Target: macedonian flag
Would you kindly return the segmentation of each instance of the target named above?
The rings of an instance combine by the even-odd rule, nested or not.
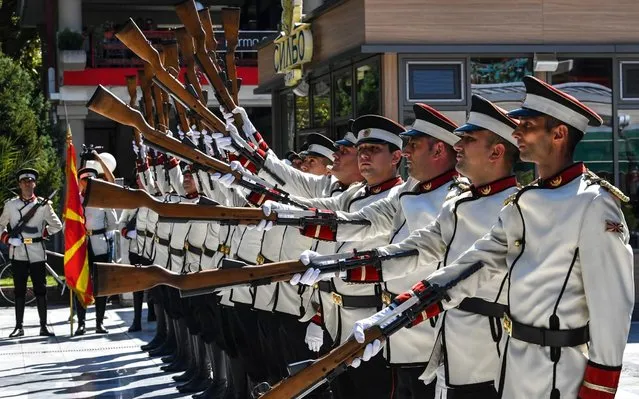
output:
[[[64,211],[65,226],[64,235],[65,241],[64,268],[67,285],[76,293],[80,302],[85,308],[94,302],[93,292],[88,263],[88,252],[86,230],[83,211],[77,177],[76,154],[71,138],[70,126],[67,130],[66,188],[66,201]]]

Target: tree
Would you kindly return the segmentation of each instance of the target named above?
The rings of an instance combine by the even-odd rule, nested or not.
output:
[[[2,171],[0,175],[0,200],[4,201],[12,196],[10,189],[17,190],[15,174],[21,167],[33,167],[39,171],[38,192],[41,196],[46,196],[53,190],[61,187],[62,182],[61,151],[57,150],[64,143],[59,134],[54,134],[57,130],[51,122],[48,111],[49,107],[31,74],[16,61],[0,52],[0,167]],[[56,202],[61,197],[57,195]]]
[[[42,62],[41,47],[41,43],[38,32],[35,28],[24,28],[19,25],[19,19],[16,13],[18,5],[18,0],[0,0],[0,51],[21,64],[29,73],[33,78],[37,78]]]

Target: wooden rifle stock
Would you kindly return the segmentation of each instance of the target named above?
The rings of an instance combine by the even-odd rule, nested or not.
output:
[[[178,140],[154,129],[146,123],[140,112],[128,106],[103,86],[99,85],[92,97],[86,105],[89,109],[99,114],[115,121],[121,124],[137,128],[143,134],[146,141],[154,145],[159,151],[169,153],[179,158],[203,166],[209,173],[218,172],[223,174],[232,173],[236,178],[236,180],[242,180],[240,173],[232,171],[229,165],[213,158],[192,147],[185,145]]]
[[[238,43],[240,16],[241,8],[233,7],[225,7],[221,11],[222,22],[227,46],[225,58],[226,62],[226,68],[229,80],[231,84],[231,94],[236,104],[238,103],[238,95],[239,89],[235,57],[236,48]]]
[[[181,82],[169,74],[164,68],[161,62],[159,54],[149,43],[139,28],[132,19],[130,19],[121,30],[116,33],[116,37],[121,41],[132,51],[142,59],[150,64],[153,68],[156,84],[159,83],[175,98],[186,106],[194,111],[207,122],[210,126],[215,127],[215,131],[225,132],[225,124],[218,118],[203,104],[184,87]]]
[[[198,97],[202,103],[206,105],[203,99],[202,89],[196,73],[195,66],[194,50],[193,41],[184,28],[182,27],[175,30],[175,34],[177,39],[179,48],[182,55],[182,58],[186,68],[186,79],[188,83],[192,85]]]
[[[137,109],[137,75],[128,75],[124,78],[126,78],[127,87],[130,99],[129,104],[131,108]],[[141,135],[139,131],[134,128],[134,139],[138,147],[141,145]]]
[[[176,13],[189,34],[193,37],[195,44],[195,59],[203,71],[207,78],[218,94],[222,104],[229,112],[237,107],[236,103],[230,95],[225,83],[221,78],[219,66],[212,61],[208,54],[205,41],[205,34],[196,7],[194,0],[188,0],[183,3],[176,5]],[[241,116],[237,113],[234,117],[235,124],[240,132],[243,124]]]
[[[208,288],[213,289],[255,283],[267,284],[271,282],[288,281],[295,273],[302,273],[308,268],[299,261],[285,261],[257,266],[247,266],[235,268],[223,268],[187,274],[178,274],[167,270],[157,265],[149,266],[137,266],[109,263],[96,263],[94,274],[94,296],[106,296],[148,289],[160,285],[167,285],[185,291]]]
[[[143,190],[137,189],[124,188],[115,184],[96,179],[89,179],[84,198],[84,206],[100,208],[127,209],[135,209],[144,207],[152,210],[161,216],[183,220],[185,222],[191,220],[204,221],[229,221],[239,224],[255,224],[261,220],[277,221],[277,214],[273,213],[266,218],[261,208],[233,207],[228,207],[212,204],[178,203],[167,203],[156,199]]]
[[[373,326],[365,331],[365,339],[364,343],[358,343],[353,336],[343,344],[317,360],[312,364],[293,375],[286,378],[273,387],[266,393],[259,398],[262,399],[280,399],[285,398],[290,399],[299,397],[326,381],[333,373],[337,374],[351,364],[354,359],[362,356],[365,348],[367,344],[373,342],[375,339],[384,340],[384,336],[379,326]]]
[[[206,7],[205,9],[199,10],[198,14],[200,18],[205,35],[205,41],[208,52],[212,59],[216,59],[217,43],[214,32],[211,16],[209,11]]]
[[[138,71],[138,77],[140,84],[144,106],[145,115],[147,123],[151,126],[155,126],[154,122],[153,111],[152,78],[153,74],[152,67],[146,62],[144,62],[144,67],[142,71]]]
[[[164,64],[171,75],[177,79],[179,75],[180,68],[179,65],[178,46],[177,42],[165,43],[163,48],[165,60]],[[190,125],[187,114],[187,110],[183,105],[176,101],[175,106],[181,130],[186,134],[190,129]]]

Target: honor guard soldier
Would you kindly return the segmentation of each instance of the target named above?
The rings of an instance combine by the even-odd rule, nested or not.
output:
[[[23,324],[27,278],[31,276],[40,322],[40,336],[54,336],[47,328],[46,271],[45,263],[46,259],[44,240],[49,236],[59,232],[62,228],[61,222],[55,213],[48,199],[36,197],[34,192],[39,172],[33,169],[27,168],[19,171],[16,175],[20,190],[20,195],[5,202],[3,210],[0,216],[0,240],[10,246],[10,256],[15,292],[15,309],[16,325],[9,337],[19,337],[24,335]]]
[[[375,202],[354,213],[337,212],[338,218],[346,220],[371,220],[371,225],[338,225],[335,240],[365,241],[380,234],[390,234],[390,243],[401,242],[413,231],[426,226],[436,219],[445,201],[449,196],[458,194],[462,184],[458,182],[459,173],[455,170],[456,153],[452,146],[460,140],[453,131],[459,126],[429,105],[415,103],[413,107],[416,118],[411,129],[400,135],[408,140],[403,151],[406,161],[410,178],[398,191],[384,199]],[[396,377],[395,395],[399,398],[435,398],[435,382],[425,385],[419,378],[429,359],[435,336],[434,324],[424,323],[417,327],[398,332],[387,340],[385,355]],[[418,273],[412,273],[402,278],[389,278],[386,273],[382,273],[384,284],[381,300],[387,306],[395,295],[410,288],[418,278]],[[429,268],[432,273],[437,267],[436,263]]]
[[[517,125],[503,110],[479,96],[473,94],[471,111],[466,124],[454,131],[462,137],[454,146],[457,153],[456,170],[468,177],[472,185],[466,188],[462,194],[448,200],[436,220],[426,228],[414,231],[410,237],[391,247],[389,251],[416,249],[421,252],[427,252],[437,260],[424,263],[419,256],[404,258],[402,262],[382,262],[382,273],[387,280],[411,278],[415,281],[439,268],[445,267],[489,231],[503,205],[504,200],[518,191],[516,178],[511,175],[518,153],[512,133]],[[426,371],[421,378],[429,382],[434,380],[437,371],[438,390],[446,390],[446,397],[455,399],[480,397],[491,398],[497,397],[493,381],[499,365],[499,351],[497,346],[501,337],[501,330],[498,322],[503,315],[505,307],[504,290],[505,272],[497,275],[472,298],[465,300],[458,308],[449,310],[438,320],[436,341],[427,355],[430,359]],[[357,323],[361,326],[367,325],[365,321]],[[391,337],[392,344],[396,337]]]
[[[530,75],[524,78],[526,97],[521,108],[509,114],[521,120],[513,135],[523,160],[536,163],[540,178],[508,198],[492,229],[449,266],[435,273],[396,300],[395,305],[416,293],[429,294],[479,263],[482,267],[446,291],[449,300],[429,306],[426,317],[443,309],[457,306],[466,298],[476,296],[497,274],[508,275],[505,284],[506,308],[503,320],[503,335],[499,347],[501,363],[495,381],[499,397],[517,399],[546,397],[553,398],[614,399],[620,375],[623,353],[627,340],[634,301],[633,254],[629,243],[629,231],[619,204],[628,199],[616,188],[587,170],[581,162],[573,163],[574,148],[590,126],[600,126],[603,120],[596,113],[574,98]],[[433,262],[434,258],[422,250],[420,257],[422,262]]]
[[[109,242],[113,233],[117,228],[117,216],[114,209],[97,208],[87,207],[84,211],[88,248],[88,259],[90,274],[93,275],[93,271],[96,262],[112,262]],[[106,308],[107,297],[95,297],[96,317],[96,333],[109,333],[103,325],[103,321]],[[78,171],[79,184],[81,192],[81,199],[84,199],[84,194],[87,184],[88,178],[97,178],[98,172],[96,169],[84,167]],[[86,331],[85,327],[86,309],[80,304],[78,299],[74,295],[75,305],[77,310],[78,320],[78,326],[74,335],[83,335]]]
[[[377,201],[392,195],[399,189],[403,181],[396,173],[401,157],[402,140],[399,135],[405,131],[404,127],[386,118],[375,115],[365,115],[356,119],[353,125],[353,131],[357,133],[357,143],[358,163],[361,175],[366,179],[366,184],[351,185],[345,192],[333,198],[295,199],[306,206],[333,211],[355,212]],[[354,322],[366,315],[374,314],[382,305],[380,293],[382,289],[380,276],[373,267],[346,272],[343,276],[332,278],[325,276],[326,280],[319,283],[321,312],[324,324],[335,342],[343,343],[348,339]],[[366,370],[350,370],[336,379],[332,390],[341,397],[376,397],[391,394],[391,376],[381,355],[376,357],[374,362],[367,364]],[[361,242],[349,241],[337,242],[333,252],[347,252],[355,249],[362,250],[370,249],[390,241],[390,232]],[[328,228],[311,228],[303,229],[302,234],[315,238],[334,240],[334,233]],[[270,210],[290,209],[289,206],[269,202],[263,208],[266,214],[270,214]]]

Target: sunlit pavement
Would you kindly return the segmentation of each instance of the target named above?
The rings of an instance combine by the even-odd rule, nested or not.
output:
[[[111,333],[106,335],[94,334],[95,321],[92,307],[87,314],[87,334],[81,337],[70,337],[69,316],[68,308],[58,307],[49,311],[49,326],[56,332],[56,337],[46,338],[37,336],[39,330],[36,307],[28,307],[25,313],[25,336],[19,339],[7,339],[14,326],[14,308],[0,308],[0,398],[100,398],[104,399],[129,398],[185,398],[191,396],[178,393],[170,374],[160,370],[161,362],[159,358],[150,358],[138,348],[152,338],[155,323],[146,323],[146,307],[143,316],[143,331],[136,333],[127,333],[133,311],[131,307],[116,308],[109,304],[105,324]],[[639,399],[639,323],[633,323],[629,340],[624,357],[624,364],[617,399]]]

